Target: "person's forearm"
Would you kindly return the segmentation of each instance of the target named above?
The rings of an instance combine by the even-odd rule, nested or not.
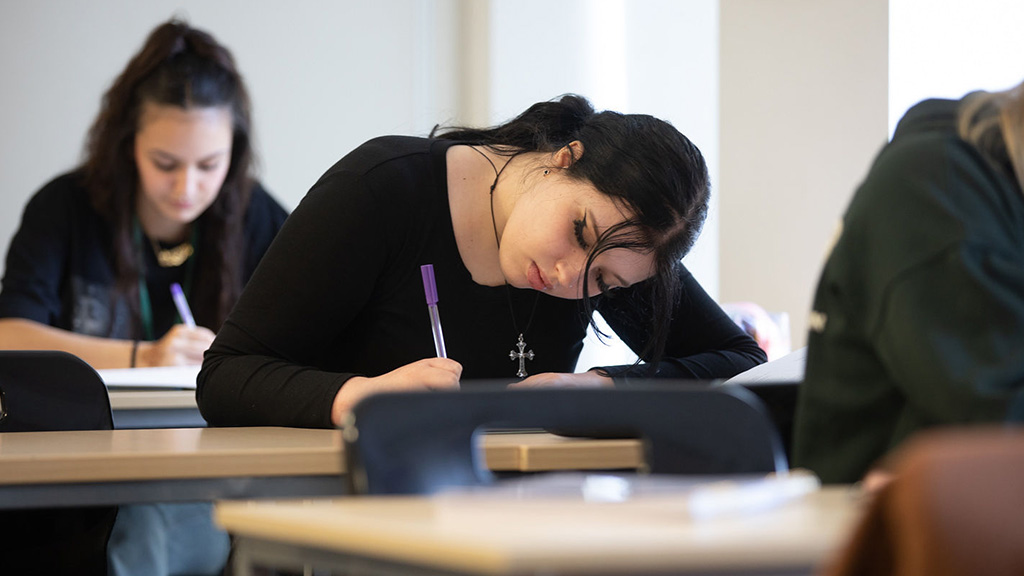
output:
[[[197,379],[197,402],[202,416],[212,426],[280,426],[310,428],[329,428],[334,426],[332,419],[332,405],[341,386],[352,374],[330,372],[292,363],[273,356],[237,353],[236,342],[226,346],[219,345],[219,338],[206,354],[202,369]]]
[[[133,341],[103,338],[79,334],[42,324],[31,320],[14,318],[0,319],[0,349],[19,350],[61,350],[77,356],[96,369],[125,368],[132,366]]]

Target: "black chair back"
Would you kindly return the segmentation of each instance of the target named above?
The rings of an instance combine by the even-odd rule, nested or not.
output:
[[[105,385],[95,370],[76,356],[60,351],[0,351],[0,433],[43,431],[113,429],[113,424],[109,399]],[[0,572],[14,574],[86,574],[105,576],[107,571],[106,547],[117,513],[117,507],[100,507],[3,510],[0,514]]]
[[[643,441],[646,463],[643,472],[677,474],[737,474],[785,471],[788,466],[778,433],[759,400],[748,390],[664,385],[624,389],[463,390],[459,392],[391,393],[370,396],[354,407],[343,432],[349,488],[356,494],[422,494],[453,486],[467,486],[490,483],[494,477],[484,466],[473,438],[486,428],[539,428],[605,437],[638,438]]]
[[[741,387],[753,393],[760,400],[767,411],[780,435],[787,459],[792,459],[792,438],[796,406],[802,381],[772,381],[733,383],[727,381],[719,385],[729,389],[733,387]]]
[[[113,424],[108,393],[102,380],[94,369],[76,356],[61,351],[0,351],[0,432],[113,429]]]

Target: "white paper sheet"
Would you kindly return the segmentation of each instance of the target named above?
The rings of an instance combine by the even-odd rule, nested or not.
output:
[[[156,367],[138,368],[97,370],[108,388],[160,388],[183,389],[195,389],[197,376],[201,367],[200,365],[191,365],[187,366]]]
[[[751,384],[781,382],[801,382],[804,378],[807,348],[803,347],[787,355],[770,362],[756,366],[733,377],[726,381],[727,384]]]

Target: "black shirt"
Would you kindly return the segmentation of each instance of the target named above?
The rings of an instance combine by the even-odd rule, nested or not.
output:
[[[351,375],[376,376],[435,354],[420,270],[422,264],[433,264],[448,356],[463,364],[463,379],[502,378],[514,381],[517,363],[508,357],[517,340],[509,300],[518,326],[536,359],[527,362],[528,372],[573,372],[588,325],[579,302],[551,297],[536,291],[478,285],[473,281],[458,252],[449,209],[445,152],[453,142],[403,137],[385,137],[369,141],[339,161],[323,175],[288,219],[206,356],[197,394],[201,412],[213,425],[268,425],[329,427],[332,402],[338,390]],[[687,271],[683,270],[684,293],[677,307],[662,375],[689,378],[728,377],[765,360],[764,354],[705,293]],[[625,290],[621,297],[599,303],[608,324],[634,349],[642,349],[649,320],[628,308],[632,290]]]
[[[0,317],[24,318],[77,333],[101,337],[126,339],[143,338],[140,320],[125,298],[116,288],[110,227],[92,207],[80,173],[72,172],[55,178],[36,193],[26,205],[19,228],[9,247],[0,298]],[[252,191],[244,225],[245,245],[242,278],[247,281],[288,214],[258,183]],[[158,265],[152,248],[147,241],[142,250],[147,285],[153,313],[153,337],[160,338],[178,319],[169,291],[170,283],[188,284],[190,263],[165,269]],[[204,249],[201,242],[193,259],[202,257]]]

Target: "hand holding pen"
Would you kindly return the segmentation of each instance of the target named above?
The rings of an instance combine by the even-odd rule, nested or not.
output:
[[[203,355],[212,343],[216,335],[208,328],[197,326],[186,299],[184,292],[179,284],[175,283],[170,287],[172,298],[183,323],[174,325],[164,336],[154,342],[143,342],[139,344],[136,366],[146,367],[202,364]]]
[[[337,394],[332,405],[331,418],[334,425],[342,425],[353,406],[368,395],[376,393],[421,390],[449,390],[458,389],[462,371],[462,365],[447,357],[437,306],[438,300],[433,265],[422,265],[421,272],[435,348],[436,356],[422,359],[399,367],[387,373],[374,377],[353,376],[346,381]]]

